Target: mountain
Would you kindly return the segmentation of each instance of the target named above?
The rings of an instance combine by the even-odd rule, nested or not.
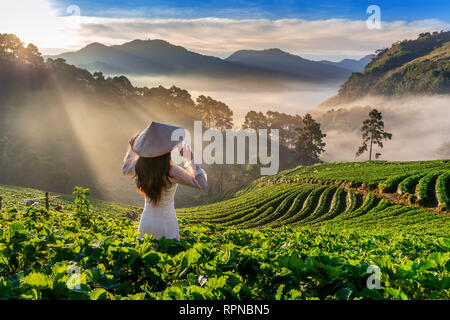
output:
[[[323,63],[340,67],[346,69],[350,70],[353,72],[362,72],[367,64],[376,56],[373,54],[369,54],[358,60],[354,59],[344,59],[339,62],[334,62],[326,60],[322,60],[318,62]]]
[[[78,66],[82,66],[91,71],[102,71],[105,73],[116,73],[118,69],[122,73],[129,74],[156,74],[189,73],[201,73],[210,70],[223,73],[230,69],[221,59],[217,58],[204,56],[196,53],[190,52],[182,47],[172,45],[167,42],[160,40],[136,40],[120,45],[108,46],[98,43],[92,43],[78,51],[65,53],[50,58],[63,58],[69,63]]]
[[[244,66],[249,66],[277,72],[289,74],[295,77],[300,77],[312,81],[316,81],[321,79],[338,80],[348,77],[352,71],[343,67],[330,65],[325,63],[308,60],[301,57],[283,51],[279,49],[269,49],[265,50],[241,50],[234,53],[225,60],[231,62]]]
[[[357,72],[353,73],[341,87],[338,93],[318,106],[318,109],[328,108],[351,102],[368,96],[397,97],[442,94],[450,94],[450,31],[441,32],[421,33],[417,39],[400,41],[395,43],[389,48],[378,50],[377,54],[361,73]]]
[[[226,59],[199,54],[188,50],[183,47],[174,45],[164,40],[135,40],[120,45],[108,46],[98,43],[93,43],[77,51],[64,53],[56,56],[46,56],[51,59],[63,58],[69,63],[86,69],[90,71],[101,71],[106,74],[145,75],[198,75],[210,77],[229,78],[249,77],[253,79],[260,79],[323,82],[342,82],[351,74],[352,70],[320,62],[311,61],[282,51],[278,49],[272,49],[260,51],[245,50],[236,52]]]

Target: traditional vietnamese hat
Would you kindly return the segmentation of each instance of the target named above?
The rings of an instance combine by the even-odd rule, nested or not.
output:
[[[180,143],[184,140],[185,134],[185,130],[181,127],[153,121],[136,139],[133,145],[133,150],[140,156],[146,158],[152,158],[160,156],[170,152]]]

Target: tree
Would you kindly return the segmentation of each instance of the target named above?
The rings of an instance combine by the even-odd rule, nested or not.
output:
[[[113,87],[122,95],[126,96],[135,94],[135,89],[127,77],[123,76],[116,76],[113,78],[109,77],[107,80],[111,85]]]
[[[266,116],[261,112],[252,111],[248,111],[245,117],[245,120],[242,126],[243,131],[244,130],[249,129],[256,129],[254,130],[261,129],[267,129],[268,127],[268,120]]]
[[[250,111],[246,114],[244,124],[242,125],[242,129],[279,129],[279,134],[280,144],[288,148],[293,149],[295,146],[296,136],[295,128],[299,127],[302,118],[298,115],[293,116],[287,114],[274,111],[267,111],[265,116],[262,112]]]
[[[102,83],[105,81],[105,78],[102,72],[94,72],[93,75],[94,78],[98,81]]]
[[[320,154],[326,150],[324,148],[326,144],[323,141],[327,134],[323,134],[320,128],[320,124],[314,120],[309,113],[303,117],[302,122],[303,127],[294,129],[297,133],[297,137],[295,149],[298,155],[298,159],[301,165],[310,165],[321,162],[319,158]]]
[[[192,127],[192,120],[198,120],[201,118],[195,107],[195,103],[192,99],[190,93],[186,90],[173,86],[168,89],[160,85],[160,86],[148,89],[142,89],[139,94],[143,95],[148,102],[148,103],[162,108],[163,113],[168,113],[172,119],[177,116],[181,119],[185,119],[187,125]]]
[[[26,64],[34,66],[38,66],[43,65],[44,61],[37,47],[30,43],[26,48],[24,45],[16,35],[12,34],[0,34],[0,62],[4,61],[18,63]]]
[[[224,103],[216,100],[208,96],[208,98],[202,95],[197,98],[196,110],[200,113],[204,126],[208,128],[214,128],[218,130],[223,131],[226,129],[231,129],[233,126],[233,113],[231,109]]]
[[[225,103],[215,100],[208,96],[200,95],[196,101],[196,109],[200,115],[204,126],[210,128],[218,130],[223,133],[226,129],[231,129],[233,126],[233,112]],[[219,164],[212,164],[209,168],[211,183],[208,187],[208,195],[212,197],[214,185],[216,186],[219,193],[225,190],[225,181],[229,173],[227,170],[226,166]]]
[[[373,144],[377,145],[381,148],[383,148],[382,140],[392,139],[392,134],[384,131],[384,123],[382,120],[382,113],[377,111],[378,110],[374,109],[369,112],[369,118],[364,121],[361,129],[363,142],[356,153],[357,157],[361,155],[368,149],[370,143],[369,157],[369,161],[373,160],[372,159],[372,148]],[[377,160],[382,153],[376,153],[376,158]]]
[[[268,124],[271,129],[279,129],[279,133],[280,143],[288,148],[294,148],[297,136],[295,130],[297,128],[301,125],[302,118],[298,115],[293,116],[285,113],[271,111],[266,112]]]
[[[42,65],[44,62],[44,58],[43,60],[42,56],[37,47],[30,43],[27,47],[22,49],[21,52],[21,59],[24,63],[36,66]]]
[[[1,34],[0,32],[0,60],[4,60],[12,62],[14,62],[18,60],[20,56],[21,51],[25,50],[24,49],[23,44],[18,37],[13,34]]]

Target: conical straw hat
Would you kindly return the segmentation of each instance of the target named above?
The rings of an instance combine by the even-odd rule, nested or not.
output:
[[[147,158],[154,158],[170,152],[180,143],[184,140],[185,134],[185,130],[181,127],[153,121],[147,128],[143,130],[141,134],[136,139],[133,146],[133,149],[139,156]]]

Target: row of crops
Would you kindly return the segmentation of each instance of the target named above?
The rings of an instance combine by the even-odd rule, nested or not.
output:
[[[276,228],[284,226],[315,229],[325,228],[335,230],[349,229],[368,232],[376,231],[383,232],[391,232],[398,230],[414,232],[418,230],[422,232],[442,235],[448,234],[450,227],[450,215],[436,213],[411,205],[402,205],[392,204],[389,200],[378,197],[375,193],[369,193],[365,196],[351,189],[346,189],[342,187],[310,184],[297,184],[281,183],[272,185],[263,185],[255,191],[249,192],[222,202],[193,208],[178,210],[178,215],[185,218],[191,223],[200,223],[207,222],[240,229],[246,229],[267,227]]]
[[[324,164],[307,167],[302,167],[281,173],[275,176],[261,179],[262,183],[323,183],[327,184],[331,183],[349,188],[366,188],[379,194],[394,193],[400,202],[406,204],[414,204],[422,207],[435,208],[439,211],[448,211],[450,207],[450,164],[446,159],[437,161],[415,162],[380,162],[358,163],[346,163]]]
[[[450,206],[450,200],[449,196],[450,186],[450,171],[437,170],[426,173],[423,172],[419,173],[414,172],[391,177],[386,182],[380,183],[379,188],[381,192],[391,193],[396,192],[408,200],[411,204],[416,203],[419,205],[427,207],[438,207],[438,210],[443,211],[449,210]]]
[[[391,232],[395,230],[411,231],[418,230],[431,233],[448,234],[450,219],[447,211],[450,206],[450,164],[445,160],[439,161],[405,162],[331,163],[297,168],[282,172],[277,175],[263,178],[235,193],[227,195],[226,200],[193,208],[178,210],[178,215],[185,217],[191,223],[208,222],[241,229],[290,226],[295,227],[305,227],[314,229],[325,228],[335,230],[348,229],[368,231]]]
[[[308,178],[329,181],[338,181],[353,182],[356,184],[364,184],[370,187],[374,187],[378,186],[380,182],[383,182],[392,177],[404,174],[415,174],[428,173],[432,171],[450,171],[450,160],[436,160],[434,161],[389,162],[385,161],[355,162],[344,162],[326,163],[303,167],[299,167],[289,170],[283,171],[275,175],[262,178],[263,181],[280,181],[289,179]]]

